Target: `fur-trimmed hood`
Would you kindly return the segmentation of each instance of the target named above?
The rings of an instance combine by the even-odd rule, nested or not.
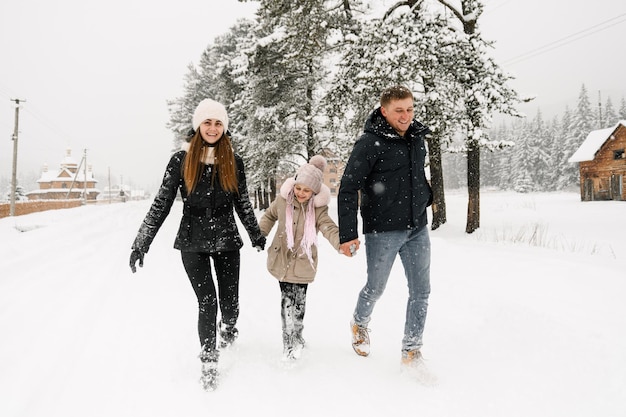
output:
[[[329,187],[322,183],[321,188],[319,193],[312,196],[315,208],[320,207],[327,206],[330,202],[331,195]],[[279,194],[286,200],[290,191],[291,191],[296,183],[296,180],[292,177],[286,179],[280,188]]]

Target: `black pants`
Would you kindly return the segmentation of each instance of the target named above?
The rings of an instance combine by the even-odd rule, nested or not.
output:
[[[218,298],[221,314],[221,320],[224,324],[232,326],[236,324],[239,314],[239,290],[240,256],[239,251],[211,253],[181,252],[182,261],[198,301],[199,312],[198,319],[198,334],[203,351],[214,351],[216,347],[216,329]],[[211,258],[216,272],[217,286],[217,292],[213,279],[211,269]]]
[[[302,336],[304,315],[305,315],[307,284],[296,284],[284,282],[279,282],[281,291],[281,312],[283,336],[283,341],[285,346],[294,344],[294,339],[303,342]]]

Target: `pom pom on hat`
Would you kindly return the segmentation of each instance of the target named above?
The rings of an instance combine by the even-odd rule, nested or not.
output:
[[[296,183],[304,185],[312,190],[316,195],[320,192],[323,181],[323,172],[327,164],[326,159],[320,155],[314,155],[308,163],[300,167],[296,174],[295,179]]]
[[[204,120],[211,119],[221,121],[224,126],[224,132],[228,131],[228,117],[226,109],[221,103],[208,98],[201,101],[196,108],[193,115],[192,122],[194,131],[197,130],[200,125]]]

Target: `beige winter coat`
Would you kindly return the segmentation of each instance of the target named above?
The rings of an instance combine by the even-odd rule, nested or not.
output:
[[[291,177],[281,186],[280,193],[261,218],[259,225],[263,235],[267,237],[277,220],[278,227],[272,242],[268,249],[267,267],[269,272],[279,280],[291,283],[311,283],[314,279],[316,273],[318,257],[316,244],[312,248],[313,266],[307,256],[300,248],[300,243],[304,233],[305,209],[294,199],[293,219],[294,223],[294,249],[295,253],[287,248],[286,230],[285,225],[287,197],[295,182]],[[337,226],[328,213],[328,204],[330,200],[330,190],[323,184],[320,193],[312,197],[314,202],[316,230],[324,236],[337,251],[339,248],[339,232]]]

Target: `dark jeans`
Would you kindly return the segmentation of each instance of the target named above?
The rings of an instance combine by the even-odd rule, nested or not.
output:
[[[295,339],[302,341],[303,321],[305,315],[307,284],[298,284],[283,282],[279,282],[281,291],[281,312],[283,336],[284,345],[292,345]]]
[[[214,253],[181,252],[182,261],[198,301],[199,312],[198,319],[198,332],[201,345],[204,351],[212,351],[216,349],[216,328],[218,299],[221,313],[221,321],[227,325],[235,326],[239,315],[239,289],[240,255],[239,251],[229,251]],[[211,258],[216,273],[217,285],[217,292],[211,270]]]

